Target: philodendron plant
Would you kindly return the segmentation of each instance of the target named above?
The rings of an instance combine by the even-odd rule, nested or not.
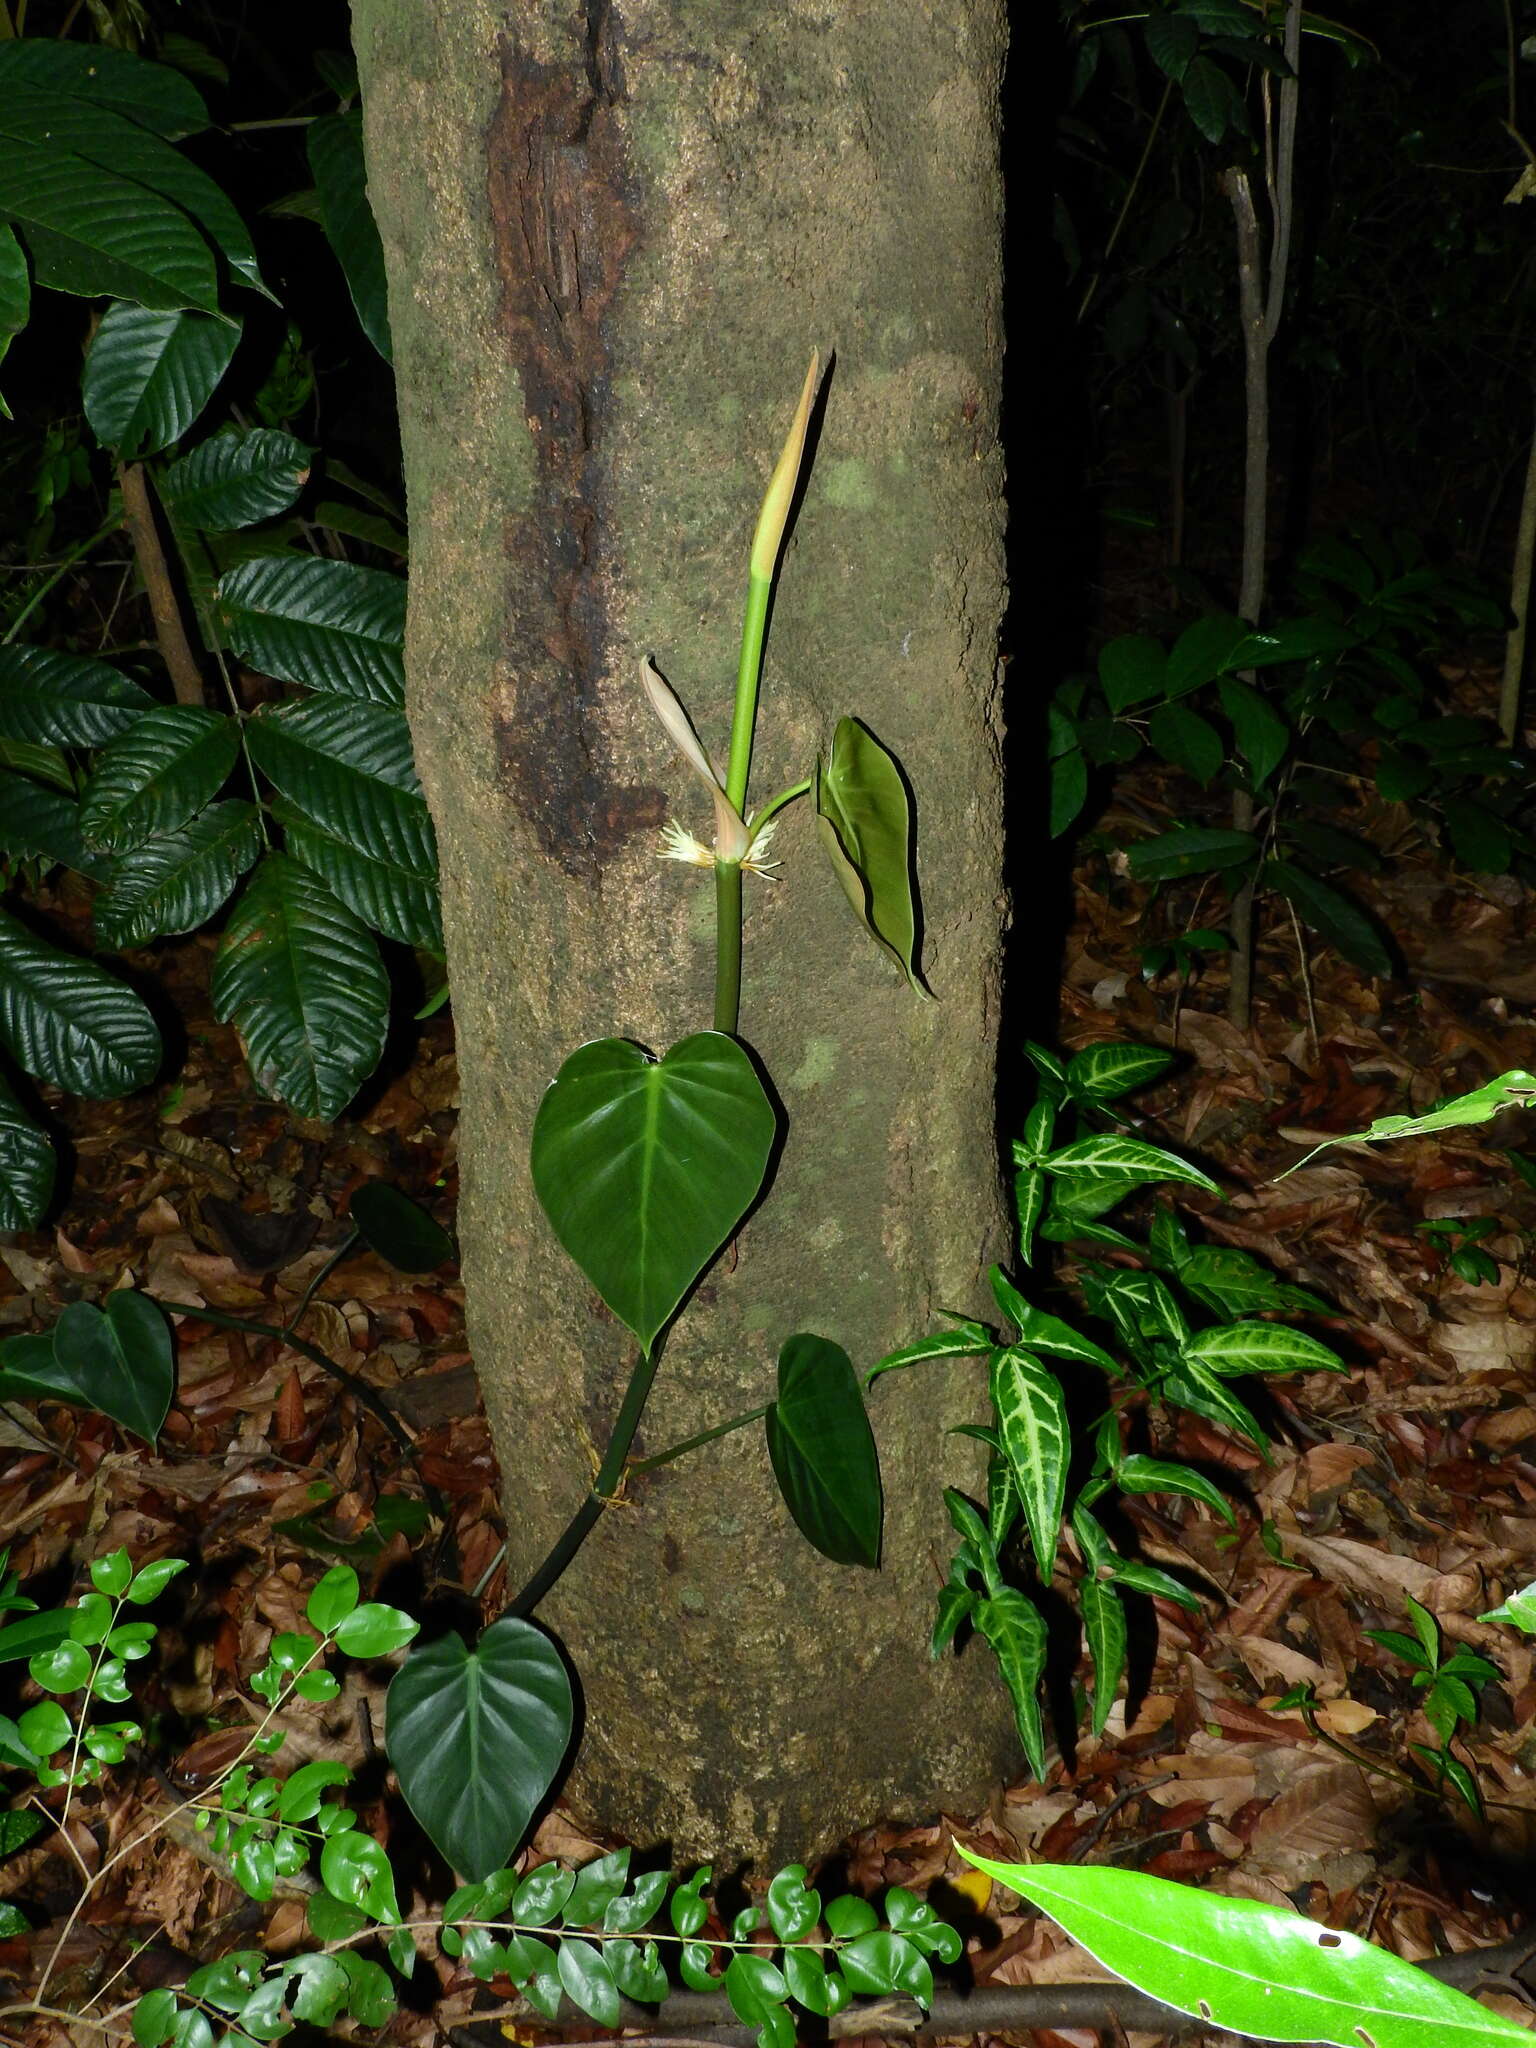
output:
[[[810,773],[753,810],[748,791],[768,609],[802,461],[820,365],[814,356],[754,531],[728,759],[720,774],[681,702],[649,658],[639,668],[642,687],[665,730],[711,795],[715,831],[709,847],[675,820],[664,831],[662,855],[714,871],[716,967],[712,1024],[654,1053],[625,1038],[598,1039],[574,1050],[550,1085],[536,1114],[530,1158],[534,1188],[557,1238],[639,1348],[599,1469],[562,1534],[503,1615],[471,1650],[452,1634],[411,1653],[389,1693],[389,1749],[408,1801],[457,1870],[476,1879],[509,1856],[562,1760],[571,1732],[569,1686],[555,1646],[530,1617],[630,1474],[654,1469],[726,1433],[761,1420],[774,1473],[790,1515],[813,1547],[837,1563],[876,1568],[881,1548],[882,1498],[878,1459],[858,1376],[842,1347],[812,1332],[789,1333],[778,1355],[776,1398],[638,1461],[629,1456],[671,1321],[761,1193],[778,1130],[778,1117],[754,1059],[737,1037],[741,995],[744,872],[763,873],[777,814],[795,798],[811,795],[829,862],[862,921],[919,993],[909,803],[894,757],[859,722],[844,717]],[[477,1715],[496,1719],[494,1773],[448,1775],[439,1768],[445,1742],[460,1749]]]

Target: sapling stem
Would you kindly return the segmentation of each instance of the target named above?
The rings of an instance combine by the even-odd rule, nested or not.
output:
[[[810,792],[813,786],[812,778],[806,778],[782,791],[754,813],[748,823],[754,838],[777,812],[791,802]]]

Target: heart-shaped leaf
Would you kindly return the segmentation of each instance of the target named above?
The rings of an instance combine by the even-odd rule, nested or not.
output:
[[[818,762],[815,788],[818,831],[835,873],[854,909],[878,943],[899,963],[915,992],[926,994],[915,964],[917,916],[911,845],[911,812],[905,781],[894,757],[861,723],[846,716],[838,722],[827,760]]]
[[[57,1399],[94,1409],[153,1443],[165,1419],[175,1387],[174,1347],[164,1312],[148,1296],[127,1289],[108,1295],[105,1310],[83,1301],[67,1305],[48,1335],[13,1338],[0,1346],[0,1398]]]
[[[349,1214],[356,1229],[367,1245],[402,1273],[421,1273],[433,1271],[454,1255],[453,1240],[428,1212],[387,1181],[376,1179],[363,1182],[352,1195]]]
[[[535,1190],[557,1237],[608,1306],[646,1351],[748,1209],[763,1183],[776,1130],[775,1114],[752,1062],[736,1042],[722,1033],[704,1031],[679,1041],[659,1060],[628,1040],[591,1041],[569,1056],[541,1102],[534,1124],[531,1165]]]
[[[812,1546],[834,1562],[878,1568],[882,1520],[882,1492],[876,1447],[854,1369],[846,1352],[832,1341],[805,1332],[788,1338],[778,1358],[779,1397],[766,1415],[767,1443],[776,1480],[793,1520]]]
[[[465,1878],[476,1882],[508,1864],[562,1762],[572,1734],[572,1698],[567,1670],[549,1638],[530,1622],[509,1615],[489,1626],[473,1651],[453,1632],[411,1652],[388,1688],[386,1746],[410,1808],[448,1863]]]

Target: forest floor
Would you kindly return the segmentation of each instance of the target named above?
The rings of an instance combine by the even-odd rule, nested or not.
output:
[[[1340,1147],[1274,1183],[1309,1144],[1536,1063],[1536,931],[1523,889],[1451,874],[1437,848],[1402,846],[1403,815],[1385,806],[1352,822],[1397,857],[1358,887],[1405,950],[1410,977],[1376,984],[1304,943],[1282,905],[1263,912],[1253,1029],[1228,1024],[1220,962],[1189,988],[1141,979],[1139,947],[1193,921],[1193,890],[1151,905],[1111,850],[1089,854],[1079,871],[1062,987],[1062,1043],[1133,1040],[1176,1048],[1174,1077],[1133,1102],[1145,1138],[1195,1155],[1233,1191],[1225,1206],[1193,1192],[1181,1205],[1210,1240],[1251,1248],[1339,1309],[1316,1328],[1349,1366],[1276,1387],[1283,1427],[1272,1465],[1185,1417],[1167,1449],[1225,1470],[1240,1505],[1235,1536],[1198,1501],[1131,1502],[1143,1554],[1208,1593],[1199,1616],[1158,1601],[1156,1657],[1132,1707],[1038,1783],[1000,1785],[987,1809],[918,1828],[874,1825],[842,1851],[854,1886],[949,1884],[970,1925],[969,1967],[977,1984],[1050,1984],[1102,1974],[1048,1921],[959,1879],[955,1840],[1002,1859],[1104,1860],[1304,1910],[1416,1958],[1497,1943],[1528,1918],[1536,1842],[1536,1668],[1529,1640],[1473,1618],[1536,1577],[1536,1175],[1503,1148],[1536,1147],[1522,1120],[1376,1148]],[[179,1397],[152,1453],[94,1414],[59,1406],[0,1422],[0,1538],[21,1576],[62,1593],[73,1561],[125,1544],[135,1557],[196,1554],[197,1588],[154,1675],[165,1776],[115,1772],[76,1848],[88,1861],[168,1790],[196,1786],[238,1740],[240,1686],[274,1630],[296,1627],[316,1572],[343,1558],[401,1602],[424,1572],[397,1499],[437,1488],[448,1523],[426,1570],[482,1591],[488,1617],[501,1599],[498,1476],[463,1337],[462,1294],[451,1268],[406,1278],[359,1246],[340,1259],[303,1315],[302,1337],[377,1393],[412,1442],[405,1460],[375,1417],[313,1357],[200,1319],[197,1308],[283,1327],[345,1234],[348,1199],[365,1179],[382,1176],[452,1223],[456,1084],[449,1020],[430,1022],[406,1067],[337,1126],[307,1125],[254,1094],[233,1032],[208,1014],[205,948],[195,941],[148,959],[188,1018],[188,1058],[173,1086],[123,1102],[61,1105],[77,1162],[55,1229],[0,1244],[0,1334],[46,1326],[64,1304],[132,1282],[193,1309],[178,1324]],[[86,1979],[124,1935],[221,1926],[276,1953],[299,1934],[300,1902],[251,1907],[198,1838],[165,1837],[121,1865],[72,1934],[68,1961]],[[1436,1616],[1448,1650],[1465,1644],[1500,1668],[1454,1753],[1482,1794],[1481,1816],[1415,1758],[1414,1744],[1437,1747],[1407,1666],[1365,1630],[1407,1630],[1407,1595]],[[484,1991],[445,1959],[434,2009],[401,2015],[388,2038],[424,2044],[468,2019]],[[5,1885],[62,1914],[77,1893],[78,1872],[42,1841],[6,1865]],[[327,1739],[354,1765],[369,1760],[378,1704],[361,1672],[325,1716]],[[1469,1285],[1425,1222],[1483,1218],[1497,1280]],[[1151,769],[1121,783],[1141,831],[1167,821],[1174,800]],[[581,1859],[597,1849],[557,1807],[527,1853]],[[1321,1702],[1311,1722],[1276,1701],[1305,1683]],[[22,1944],[0,1944],[0,1974],[25,1974]],[[1039,2030],[1041,2048],[1097,2037]]]

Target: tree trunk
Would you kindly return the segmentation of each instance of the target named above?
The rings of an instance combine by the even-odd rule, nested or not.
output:
[[[939,1001],[922,1003],[853,921],[800,804],[780,824],[778,884],[748,876],[742,1037],[762,1056],[788,1111],[788,1140],[766,1200],[703,1283],[669,1339],[636,1452],[646,1454],[772,1397],[777,1349],[797,1329],[837,1339],[861,1368],[954,1310],[986,1312],[985,1269],[1008,1245],[994,1134],[994,1037],[1003,921],[996,645],[1002,603],[998,93],[1004,31],[999,2],[586,0],[353,0],[372,196],[386,250],[413,542],[407,660],[416,755],[439,830],[450,971],[463,1077],[461,1237],[473,1349],[503,1472],[514,1590],[583,1496],[634,1359],[625,1337],[551,1238],[529,1185],[529,1131],[542,1089],[579,1042],[615,1034],[659,1048],[711,1022],[712,888],[706,874],[656,861],[658,829],[672,813],[708,840],[709,802],[670,750],[635,680],[652,653],[722,761],[751,526],[813,345],[837,349],[823,424],[775,603],[752,788],[755,803],[806,774],[840,713],[856,713],[901,758],[915,791],[928,979]],[[883,1570],[839,1569],[808,1549],[784,1514],[756,1426],[633,1483],[539,1612],[572,1653],[585,1693],[584,1747],[568,1793],[589,1816],[637,1841],[669,1840],[676,1855],[804,1855],[877,1818],[971,1807],[1018,1758],[1002,1688],[984,1650],[929,1663],[933,1599],[953,1546],[939,1494],[944,1478],[980,1490],[979,1447],[944,1432],[985,1412],[979,1365],[892,1373],[870,1395],[887,1496]]]

